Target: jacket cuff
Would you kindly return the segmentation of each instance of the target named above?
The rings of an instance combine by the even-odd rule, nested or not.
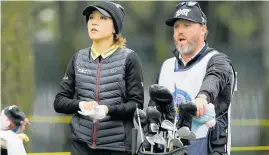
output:
[[[77,112],[80,108],[80,102],[82,101],[78,100],[74,100],[72,106],[72,108],[77,110]]]
[[[116,112],[117,111],[117,107],[114,105],[107,105],[108,109],[108,114],[112,114]]]

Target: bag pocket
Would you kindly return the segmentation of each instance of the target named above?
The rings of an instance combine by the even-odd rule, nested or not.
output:
[[[209,129],[208,138],[208,148],[209,154],[217,153],[221,154],[225,154],[226,152],[226,146],[228,138],[228,126],[227,115],[222,115],[222,116],[216,119],[216,124],[214,128]]]
[[[190,143],[191,145],[187,147],[188,153],[188,155],[208,155],[208,144],[207,137],[203,137],[205,138],[194,139],[196,140],[191,140]]]

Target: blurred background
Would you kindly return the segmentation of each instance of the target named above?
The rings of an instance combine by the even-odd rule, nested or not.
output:
[[[26,112],[32,124],[26,131],[31,140],[26,146],[29,155],[47,154],[53,152],[60,155],[60,152],[70,152],[71,135],[69,126],[70,116],[56,114],[53,108],[53,102],[68,63],[73,54],[80,49],[88,47],[91,43],[88,37],[85,19],[82,15],[83,8],[94,2],[78,1],[39,1],[25,2],[19,1],[15,2],[1,1],[1,108],[8,105],[16,104]],[[226,54],[230,57],[238,74],[238,90],[234,96],[232,106],[232,155],[269,155],[269,149],[269,33],[269,2],[264,1],[258,2],[239,2],[235,1],[229,2],[204,1],[199,4],[207,16],[209,33],[208,40],[209,45]],[[154,83],[162,62],[173,55],[171,51],[175,48],[172,38],[173,33],[172,28],[165,25],[164,21],[174,14],[177,1],[118,1],[125,9],[126,14],[124,23],[123,34],[127,39],[127,46],[137,52],[143,66],[145,98],[145,107],[148,102],[148,87]]]

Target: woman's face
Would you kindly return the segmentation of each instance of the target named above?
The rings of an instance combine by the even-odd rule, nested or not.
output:
[[[90,14],[89,19],[87,24],[88,28],[88,34],[91,39],[96,41],[106,39],[113,38],[113,33],[115,33],[115,31],[112,18],[111,17],[107,17],[102,14],[97,10],[95,10]]]

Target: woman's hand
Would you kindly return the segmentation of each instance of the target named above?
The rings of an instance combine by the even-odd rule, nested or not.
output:
[[[108,112],[108,107],[105,105],[99,105],[103,110],[105,113],[106,115]]]
[[[88,101],[90,102],[85,101],[81,101],[79,104],[79,109],[80,107],[81,111],[85,111],[85,110],[89,111],[93,108],[99,104],[95,101]]]

